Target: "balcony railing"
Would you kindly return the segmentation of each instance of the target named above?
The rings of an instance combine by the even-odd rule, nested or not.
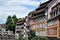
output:
[[[24,29],[16,29],[16,31],[20,31]]]
[[[59,10],[56,14],[56,11],[54,14],[53,12],[50,14],[51,16],[48,20],[52,19],[60,15],[60,14]]]
[[[25,25],[19,25],[21,26],[16,26],[16,28],[20,28],[24,26]]]

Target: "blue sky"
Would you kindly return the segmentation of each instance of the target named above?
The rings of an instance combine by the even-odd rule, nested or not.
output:
[[[8,16],[11,15],[11,16],[16,15],[18,19],[19,18],[21,17],[21,18],[26,16],[29,12],[35,9],[39,6],[40,2],[42,3],[48,0],[0,0],[0,24],[1,24],[5,23]]]

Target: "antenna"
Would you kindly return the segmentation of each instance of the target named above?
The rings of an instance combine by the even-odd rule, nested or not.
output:
[[[40,6],[41,4],[41,0],[40,1]]]
[[[40,0],[40,4],[41,4],[41,0]]]

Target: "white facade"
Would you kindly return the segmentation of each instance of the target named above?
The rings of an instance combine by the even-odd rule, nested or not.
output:
[[[21,31],[22,29],[21,28],[25,25],[18,25],[20,26],[16,26],[15,30],[16,28],[16,31]]]
[[[53,0],[45,7],[47,7],[49,8],[45,10],[49,10],[46,12],[48,15],[48,20],[51,16],[50,15],[50,13],[52,9],[52,7],[53,7],[59,3],[60,1],[60,0]]]
[[[23,34],[24,34],[23,31],[24,33],[24,29],[22,28],[24,28],[24,24],[19,25],[17,24],[15,28],[15,35],[17,36],[15,36],[18,40],[19,38],[19,33]]]

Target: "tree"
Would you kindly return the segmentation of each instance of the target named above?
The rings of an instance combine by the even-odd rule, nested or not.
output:
[[[35,31],[30,30],[30,32],[28,32],[28,39],[30,40],[35,37]]]
[[[22,40],[23,35],[20,33],[19,34],[19,39],[17,40]]]
[[[37,36],[31,39],[32,40],[49,40],[45,37],[37,37]]]
[[[20,20],[22,18],[17,19]]]
[[[18,19],[15,14],[13,17],[12,15],[12,20],[13,24],[11,25],[14,27],[11,27],[12,30],[15,34],[15,29],[16,23]]]
[[[12,24],[12,20],[11,16],[8,16],[6,23],[6,31],[11,30],[12,25],[13,23]]]
[[[15,33],[15,29],[16,23],[18,19],[15,14],[14,16],[10,17],[12,16],[8,16],[6,23],[6,31],[11,30],[9,31],[13,31],[13,33]]]

